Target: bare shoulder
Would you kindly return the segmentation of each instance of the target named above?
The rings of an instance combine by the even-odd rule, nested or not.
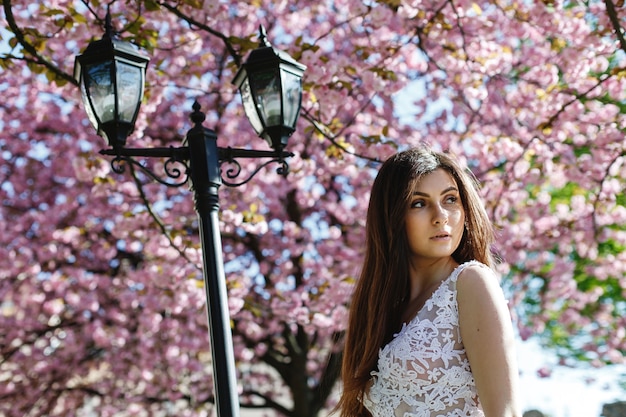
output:
[[[464,268],[459,274],[457,281],[461,286],[474,285],[495,285],[499,287],[499,280],[494,271],[489,267],[480,263],[472,263]]]
[[[457,281],[457,299],[461,332],[462,336],[466,343],[471,346],[475,336],[484,342],[488,340],[494,343],[501,341],[503,337],[510,338],[511,330],[511,319],[506,300],[498,279],[494,271],[483,265],[473,264],[467,266],[459,275]]]
[[[485,265],[481,264],[472,264],[464,268],[459,274],[457,281],[457,296],[460,302],[469,299],[475,300],[498,299],[503,299],[503,295],[498,277],[492,269]]]

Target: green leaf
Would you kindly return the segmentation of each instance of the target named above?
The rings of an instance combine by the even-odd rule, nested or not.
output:
[[[59,9],[49,9],[42,13],[45,16],[51,17],[53,16],[64,15],[65,13],[65,12]]]
[[[147,11],[155,11],[159,10],[160,6],[159,5],[156,1],[152,0],[145,0],[144,3],[145,6]]]

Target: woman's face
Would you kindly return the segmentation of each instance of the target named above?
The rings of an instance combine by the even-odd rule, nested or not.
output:
[[[463,235],[465,219],[465,214],[456,181],[446,170],[439,168],[424,177],[414,185],[409,207],[406,216],[406,230],[411,253],[414,260],[435,260],[439,258],[450,257],[458,247]]]

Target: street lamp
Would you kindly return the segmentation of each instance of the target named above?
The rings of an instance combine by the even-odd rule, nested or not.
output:
[[[289,136],[294,132],[301,105],[302,91],[301,80],[306,67],[296,61],[287,54],[272,47],[267,38],[264,27],[260,26],[260,42],[259,47],[251,52],[247,60],[238,71],[233,82],[239,88],[246,114],[257,134],[268,142],[269,146],[277,150],[281,150],[286,146]]]
[[[284,175],[288,174],[288,165],[285,159],[293,154],[284,151],[288,138],[294,131],[301,104],[303,74],[306,67],[269,45],[264,28],[260,28],[260,47],[252,51],[233,81],[239,87],[246,114],[258,135],[267,141],[273,150],[269,151],[217,147],[217,133],[202,126],[205,116],[196,100],[190,118],[194,125],[187,133],[183,146],[164,148],[126,148],[126,139],[133,129],[143,94],[145,75],[148,58],[137,51],[131,44],[115,39],[109,13],[107,13],[105,33],[102,40],[92,42],[82,55],[76,57],[74,74],[81,87],[82,97],[89,118],[100,136],[107,140],[111,149],[100,150],[101,154],[115,156],[110,165],[116,173],[124,173],[124,163],[141,169],[157,181],[167,186],[178,187],[190,180],[199,221],[200,238],[203,252],[203,267],[212,355],[216,410],[219,417],[239,417],[239,409],[234,358],[218,217],[219,206],[218,191],[219,185],[236,186],[245,184],[264,167],[271,163],[279,163],[278,173]],[[161,179],[133,157],[156,157],[166,159],[164,165],[166,175],[177,182]],[[237,158],[267,158],[243,181],[233,182],[242,170]],[[222,163],[234,164],[236,168],[226,171],[226,179],[222,179],[220,167]],[[186,167],[184,175],[180,169],[169,169],[176,162]]]
[[[106,13],[105,34],[101,40],[90,43],[82,55],[78,56],[75,61],[74,76],[80,84],[82,99],[90,121],[100,135],[106,139],[111,147],[116,149],[125,146],[127,137],[134,130],[134,126],[144,92],[145,76],[146,68],[149,58],[137,51],[132,44],[118,40],[114,36],[110,13]]]

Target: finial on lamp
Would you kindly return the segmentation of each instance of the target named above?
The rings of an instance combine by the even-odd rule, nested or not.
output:
[[[267,37],[267,33],[265,28],[262,24],[260,25],[259,26],[259,47],[270,47],[271,45]]]
[[[104,36],[106,37],[113,38],[114,34],[114,31],[112,23],[112,19],[109,6],[107,6],[107,13],[105,19],[105,32]]]
[[[201,111],[201,106],[197,100],[195,100],[192,106],[193,111],[190,115],[190,118],[194,125],[200,125],[205,121],[206,117],[205,113]]]

